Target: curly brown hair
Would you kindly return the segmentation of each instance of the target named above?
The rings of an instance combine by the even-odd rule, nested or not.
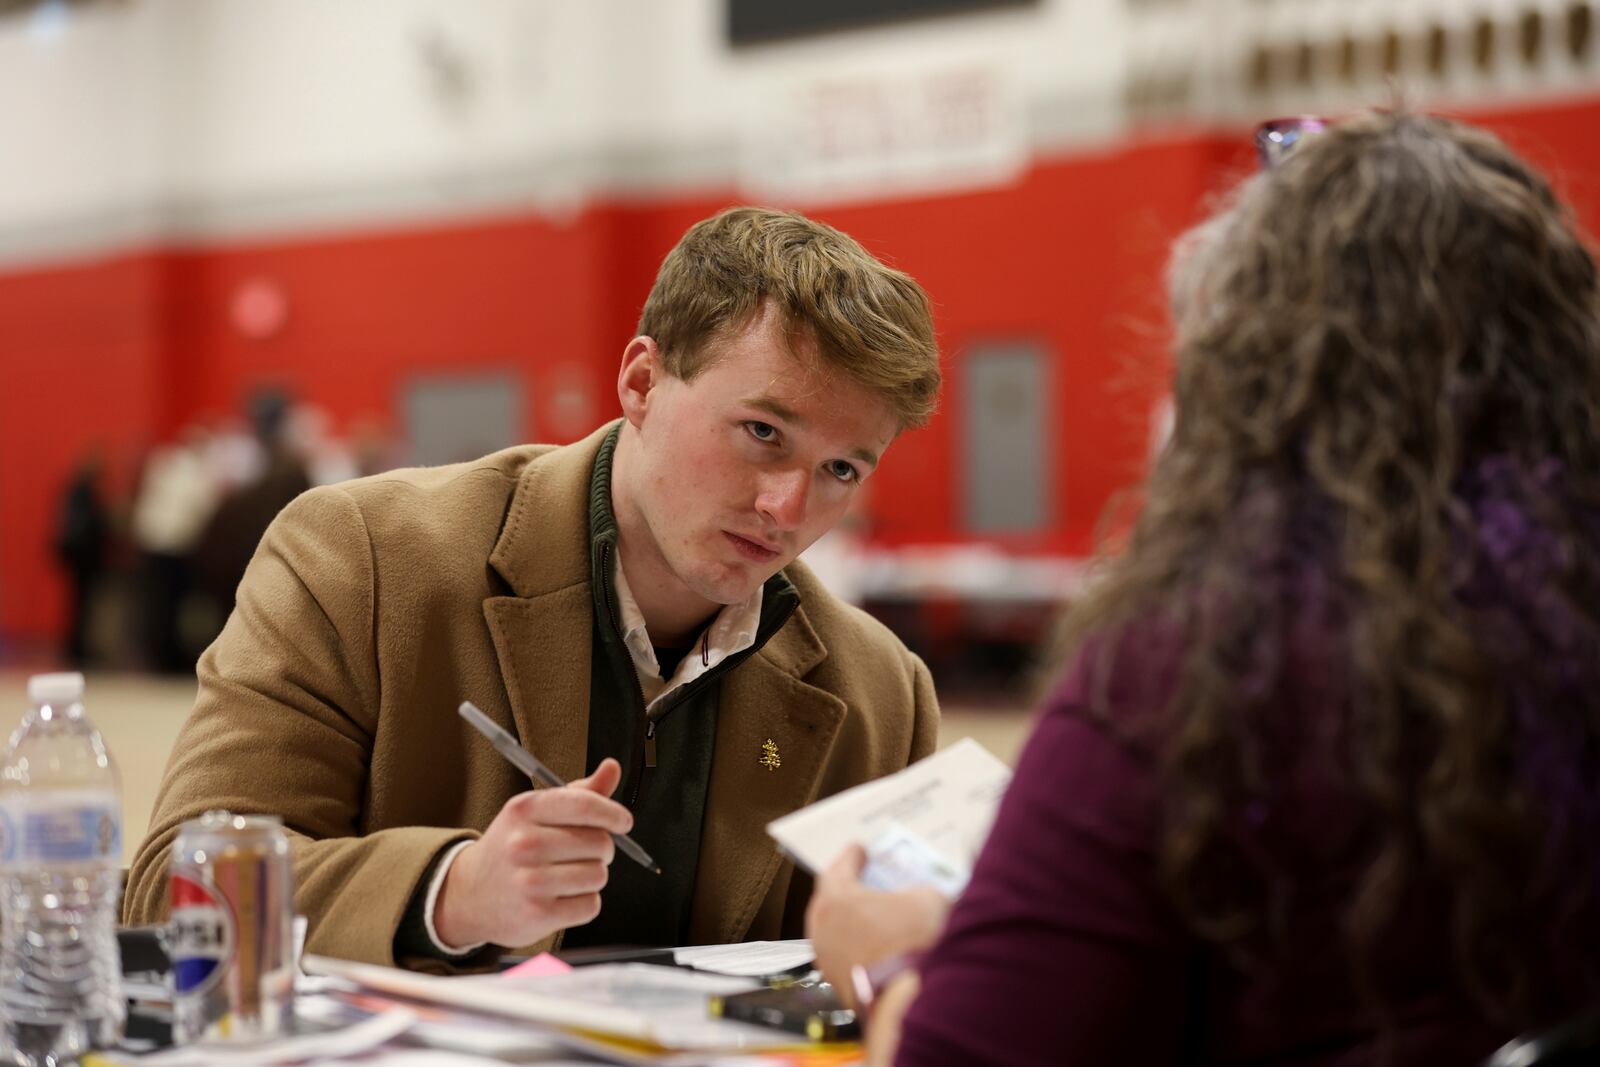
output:
[[[1284,769],[1325,740],[1336,783],[1366,816],[1342,934],[1352,983],[1381,1012],[1386,944],[1407,901],[1437,913],[1465,993],[1494,1018],[1523,1023],[1570,1008],[1575,989],[1543,953],[1559,924],[1597,909],[1596,833],[1600,832],[1600,303],[1595,262],[1550,187],[1491,134],[1438,117],[1382,112],[1341,123],[1240,187],[1227,207],[1180,244],[1172,281],[1176,339],[1174,428],[1142,491],[1138,518],[1126,542],[1066,619],[1066,638],[1105,680],[1127,638],[1156,629],[1177,636],[1165,706],[1136,733],[1156,748],[1167,802],[1159,860],[1164,882],[1190,928],[1246,960],[1268,951],[1285,899],[1277,861],[1252,830],[1284,792]],[[1310,668],[1295,652],[1297,633],[1327,654]],[[1281,720],[1327,708],[1336,727]]]

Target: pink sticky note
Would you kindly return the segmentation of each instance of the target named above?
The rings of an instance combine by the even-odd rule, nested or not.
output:
[[[548,952],[543,952],[503,972],[504,976],[523,977],[543,976],[566,973],[572,970],[571,966]]]

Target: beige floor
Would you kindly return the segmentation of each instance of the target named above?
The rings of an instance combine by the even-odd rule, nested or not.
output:
[[[125,853],[129,858],[144,834],[162,774],[176,736],[192,702],[195,687],[193,682],[124,674],[98,674],[89,678],[85,704],[120,767],[123,781],[125,822],[124,829]],[[941,732],[941,745],[971,735],[1007,761],[1013,761],[1025,736],[1030,715],[1026,709],[946,707]],[[27,709],[25,674],[0,672],[0,734],[9,735]]]

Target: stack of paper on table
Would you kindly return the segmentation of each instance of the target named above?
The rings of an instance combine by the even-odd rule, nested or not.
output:
[[[538,1024],[578,1049],[605,1054],[617,1062],[654,1062],[651,1058],[615,1056],[592,1039],[599,1037],[619,1039],[635,1046],[642,1057],[652,1056],[664,1050],[705,1051],[752,1051],[789,1047],[800,1041],[795,1035],[708,1016],[707,999],[759,987],[754,979],[700,973],[648,964],[604,964],[529,978],[500,976],[438,977],[374,965],[314,956],[305,956],[304,967],[310,973],[340,978],[367,990],[426,1003]]]
[[[1009,766],[968,737],[890,776],[849,789],[770,823],[767,829],[787,854],[813,873],[824,869],[852,842],[862,845],[869,856],[862,880],[876,889],[895,889],[929,884],[953,896],[963,887],[992,824],[1001,798],[1012,777]]]
[[[681,966],[717,974],[764,978],[792,972],[812,961],[814,956],[809,939],[761,941],[734,944],[680,947],[674,950],[675,962]]]

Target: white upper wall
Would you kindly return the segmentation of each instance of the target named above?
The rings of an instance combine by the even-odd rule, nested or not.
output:
[[[1388,95],[1373,57],[1385,26],[1405,32],[1409,65],[1429,25],[1448,25],[1454,55],[1469,49],[1472,20],[1488,14],[1502,26],[1502,47],[1528,4],[1543,5],[1553,32],[1568,0],[1037,0],[1037,5],[741,48],[725,43],[723,0],[123,0],[53,10],[67,16],[0,19],[0,141],[9,164],[0,171],[0,260],[37,260],[139,241],[301,231],[503,210],[571,211],[596,191],[632,193],[738,184],[755,195],[801,203],[1006,180],[1036,152],[1115,141],[1135,122],[1229,118],[1304,107],[1380,102]],[[1570,63],[1559,53],[1535,70],[1511,63],[1475,73],[1462,55],[1452,75],[1411,93],[1470,99],[1534,91],[1595,91],[1596,63]],[[1254,49],[1269,48],[1278,71],[1302,39],[1316,42],[1320,75],[1314,83],[1250,88],[1246,75]],[[1362,76],[1351,86],[1325,71],[1342,33],[1361,39]]]
[[[523,160],[532,154],[580,150],[611,111],[600,66],[590,61],[594,45],[609,29],[604,3],[564,3],[559,0],[274,0],[154,0],[184,9],[194,28],[194,53],[175,76],[193,93],[187,120],[191,167],[181,193],[198,199],[260,196],[342,186],[379,186],[412,178],[432,179]]]
[[[170,157],[163,63],[172,26],[168,10],[140,4],[127,9],[94,10],[66,19],[49,17],[0,19],[0,150],[5,161],[0,170],[0,251],[10,244],[49,244],[65,237],[58,229],[90,222],[101,229],[154,209],[168,181]]]
[[[1025,153],[1030,100],[1052,101],[1072,126],[1108,137],[1116,119],[1108,89],[1115,81],[1120,0],[1041,0],[1036,7],[733,50],[725,41],[722,0],[124,0],[72,9],[43,34],[27,18],[0,21],[0,136],[28,169],[0,171],[0,257],[22,258],[126,240],[133,231],[182,237],[361,225],[391,217],[441,216],[514,207],[567,211],[597,189],[639,191],[785,179],[791,196],[805,197],[785,160],[770,159],[771,148],[807,143],[820,127],[857,124],[842,173],[817,174],[816,193],[892,191],[934,180],[961,146],[883,146],[875,135],[925,125],[944,94],[973,90],[990,113],[978,132],[976,181],[1016,168]],[[882,105],[917,95],[919,113]]]

